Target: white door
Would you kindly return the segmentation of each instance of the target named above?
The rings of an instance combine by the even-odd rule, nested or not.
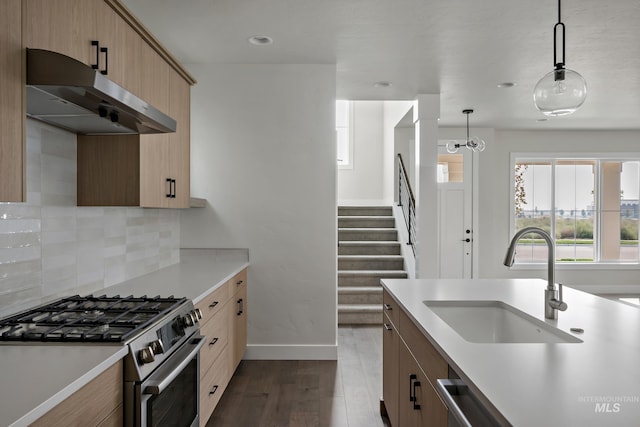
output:
[[[472,194],[473,188],[473,153],[465,148],[460,148],[456,154],[448,154],[444,146],[438,147],[438,204],[439,208],[438,221],[439,267],[438,278],[473,278],[473,200]]]

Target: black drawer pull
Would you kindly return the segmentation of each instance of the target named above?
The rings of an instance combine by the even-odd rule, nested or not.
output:
[[[214,395],[217,390],[219,386],[218,385],[214,385],[210,392],[209,391],[209,395]]]
[[[245,281],[242,280],[238,280],[240,281],[236,282],[236,285],[239,286]]]
[[[242,315],[243,311],[244,303],[242,298],[237,301],[238,305],[238,310],[237,314],[238,316]]]
[[[219,302],[217,301],[213,301],[212,304],[209,305],[210,308],[212,308],[216,306],[216,304],[217,306]]]
[[[172,179],[170,178],[166,178],[166,182],[168,183],[168,192],[166,195],[167,198],[171,198],[172,196]]]
[[[215,337],[209,344],[210,346],[214,345],[218,342],[219,338]]]
[[[385,310],[391,311],[393,309],[391,305],[390,304],[386,304],[386,303],[382,306],[384,306]]]
[[[100,70],[100,73],[104,75],[107,75],[108,73],[108,48],[106,47],[102,47],[99,51],[105,54],[105,68],[102,70]]]
[[[91,64],[92,69],[99,69],[99,57],[100,53],[99,42],[100,41],[94,40],[91,41],[91,46],[94,46],[96,49],[96,62],[95,64]]]
[[[392,331],[393,330],[391,326],[389,326],[391,325],[386,323],[382,326],[384,326],[385,330],[390,331]]]

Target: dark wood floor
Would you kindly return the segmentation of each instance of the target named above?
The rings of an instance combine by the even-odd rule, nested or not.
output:
[[[341,326],[338,330],[338,361],[242,361],[206,427],[292,427],[307,426],[330,427],[383,427],[387,425],[379,413],[379,401],[381,396],[382,326]]]

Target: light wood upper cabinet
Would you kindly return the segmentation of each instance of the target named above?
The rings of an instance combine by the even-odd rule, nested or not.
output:
[[[136,40],[140,38],[129,26],[120,15],[102,0],[26,0],[26,47],[50,50],[64,54],[96,68],[115,82],[127,88],[127,68],[130,58],[130,49],[128,43],[132,41],[135,34]]]
[[[24,108],[24,89],[22,43],[22,7],[21,0],[1,0],[0,5],[0,202],[25,202],[25,148],[24,127],[25,123]]]
[[[186,81],[175,71],[170,74],[169,86],[171,103],[169,107],[169,115],[177,121],[178,125],[175,133],[169,134],[169,150],[170,168],[171,175],[176,180],[175,187],[175,198],[170,199],[170,207],[188,207],[190,204],[190,97],[191,85]]]
[[[45,49],[61,53],[74,58],[88,65],[96,64],[96,57],[100,54],[96,47],[91,45],[91,41],[97,39],[97,7],[100,2],[83,0],[24,0],[26,5],[26,16],[25,47],[30,48]]]

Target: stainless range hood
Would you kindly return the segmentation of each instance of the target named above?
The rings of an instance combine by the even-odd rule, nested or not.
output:
[[[140,134],[176,132],[176,121],[112,81],[86,64],[59,53],[37,49],[27,49],[27,77],[26,81],[27,103],[27,116],[79,134],[95,135],[112,134]]]

